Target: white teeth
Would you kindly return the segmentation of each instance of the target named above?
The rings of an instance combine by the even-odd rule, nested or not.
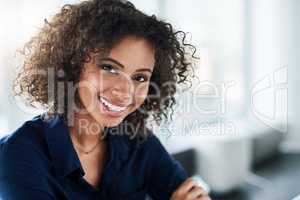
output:
[[[115,112],[119,112],[123,111],[128,107],[123,107],[117,106],[112,104],[106,100],[104,98],[100,97],[100,101],[110,109],[108,110]]]

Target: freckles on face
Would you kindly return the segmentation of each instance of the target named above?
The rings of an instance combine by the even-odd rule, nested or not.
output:
[[[92,55],[90,61],[84,64],[84,69],[81,75],[78,89],[81,102],[91,116],[99,123],[103,123],[107,126],[114,126],[118,124],[128,115],[133,112],[141,106],[147,97],[150,80],[155,63],[153,47],[144,39],[133,37],[126,37],[113,47],[107,56],[100,56],[96,54]],[[85,87],[80,87],[82,82]]]

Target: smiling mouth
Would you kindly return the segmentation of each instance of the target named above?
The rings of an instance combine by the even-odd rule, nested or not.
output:
[[[121,113],[125,111],[129,106],[129,105],[124,107],[118,106],[111,103],[106,99],[100,96],[98,96],[98,98],[101,104],[109,111],[118,114],[116,113]]]

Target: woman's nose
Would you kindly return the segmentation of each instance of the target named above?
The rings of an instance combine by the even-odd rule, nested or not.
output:
[[[121,99],[119,100],[123,100],[125,101],[127,99],[131,98],[130,92],[128,91],[118,89],[114,88],[112,90],[112,95],[115,97]]]
[[[128,78],[123,78],[123,79],[115,83],[114,84],[114,85],[111,92],[113,93],[111,94],[121,102],[124,102],[125,104],[131,101],[132,101],[132,96],[134,92],[134,87],[131,80],[126,79]]]

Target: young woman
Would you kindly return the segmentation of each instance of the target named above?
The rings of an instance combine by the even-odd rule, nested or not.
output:
[[[168,119],[168,114],[175,102],[176,84],[185,82],[192,68],[189,58],[194,58],[194,46],[185,43],[185,32],[175,32],[170,24],[162,21],[153,16],[148,16],[135,8],[131,3],[117,0],[91,0],[72,5],[66,5],[53,18],[50,22],[46,21],[39,33],[26,44],[23,51],[24,63],[14,83],[16,95],[24,97],[27,102],[34,106],[38,104],[46,107],[47,111],[26,122],[13,133],[0,140],[0,195],[3,200],[35,199],[44,200],[56,199],[81,200],[97,199],[114,200],[123,199],[128,200],[145,199],[146,194],[155,199],[185,200],[190,199],[208,200],[209,198],[203,189],[189,177],[180,164],[171,157],[151,130],[146,127],[149,116],[159,124],[164,117]]]

